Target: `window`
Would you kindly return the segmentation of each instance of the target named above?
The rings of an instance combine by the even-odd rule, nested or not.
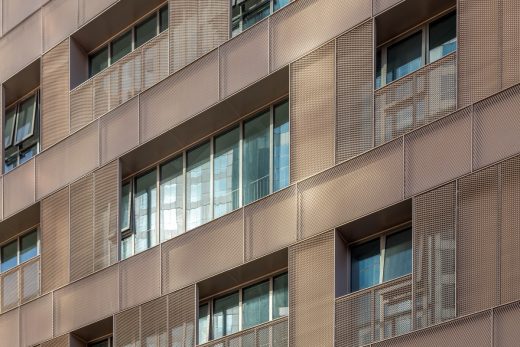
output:
[[[135,237],[135,254],[148,249],[156,244],[155,229],[155,217],[156,209],[157,189],[156,185],[157,179],[156,169],[144,175],[139,177],[135,180],[134,209]]]
[[[451,13],[424,25],[402,39],[382,45],[378,50],[376,61],[376,89],[417,70],[426,64],[431,63],[455,51],[457,39],[456,36],[456,12]]]
[[[287,272],[273,277],[270,277],[254,284],[242,288],[218,297],[203,300],[199,306],[198,333],[198,344],[205,343],[213,339],[217,339],[230,334],[288,315],[288,277]]]
[[[290,142],[289,129],[289,116],[288,103],[284,103],[274,108],[274,129],[273,133],[274,137],[273,156],[274,161],[273,180],[273,189],[277,191],[286,187],[289,185],[289,171],[290,157],[289,146]]]
[[[216,137],[214,143],[215,148],[214,153],[214,210],[215,218],[219,217],[236,209],[239,207],[239,154],[240,129],[237,127],[226,133]]]
[[[146,18],[130,28],[124,33],[90,54],[89,55],[89,77],[92,77],[106,68],[110,65],[115,63],[133,50],[141,46],[168,28],[168,5],[164,5]]]
[[[205,223],[211,219],[210,214],[210,189],[211,185],[210,162],[210,143],[208,142],[187,152],[186,186],[187,188],[186,214],[187,222],[187,228],[191,229]]]
[[[364,289],[411,273],[412,269],[412,228],[407,229],[390,234],[359,244],[350,247],[350,257],[351,267],[350,276],[350,288],[352,292]]]
[[[108,337],[110,338],[104,338],[100,340],[94,341],[96,342],[91,342],[86,345],[89,347],[112,347],[113,345],[112,337]]]
[[[232,36],[236,35],[270,15],[270,14],[288,4],[290,0],[232,0]]]
[[[160,176],[160,227],[161,241],[167,240],[181,233],[184,229],[184,184],[183,161],[182,155],[161,166]]]
[[[0,268],[1,272],[7,271],[35,257],[39,254],[38,245],[38,235],[37,230],[34,230],[17,238],[13,241],[12,241],[0,247],[1,259],[1,264]]]
[[[39,94],[37,90],[29,96],[14,104],[7,108],[5,112],[4,144],[5,152],[4,172],[6,173],[15,167],[24,163],[38,153],[39,149]]]

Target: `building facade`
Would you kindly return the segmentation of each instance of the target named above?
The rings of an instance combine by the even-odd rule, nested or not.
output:
[[[161,347],[165,346],[242,347],[387,347],[391,346],[500,347],[520,345],[520,27],[520,3],[507,0],[0,0],[1,167],[0,174],[0,346],[12,347]]]

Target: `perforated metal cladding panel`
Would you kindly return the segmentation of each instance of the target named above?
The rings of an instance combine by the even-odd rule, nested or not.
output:
[[[46,51],[53,47],[58,43],[67,37],[70,33],[74,32],[78,25],[78,0],[51,0],[42,8],[43,24],[43,50]]]
[[[3,177],[0,177],[0,222],[3,218],[3,214],[4,216],[3,209],[4,191],[3,186],[3,181],[4,181]],[[1,131],[1,127],[0,125],[0,129]],[[1,154],[0,157],[1,159]]]
[[[336,163],[341,162],[372,148],[373,144],[373,127],[374,121],[373,116],[374,112],[373,99],[373,22],[368,21],[337,39],[336,58],[337,71],[336,84],[336,102],[337,106],[336,125]]]
[[[1,303],[2,312],[4,312],[15,307],[19,305],[19,301],[20,299],[19,295],[20,291],[19,285],[20,281],[20,269],[16,269],[8,273],[3,274],[1,281]]]
[[[66,184],[73,181],[97,167],[99,159],[99,134],[98,123],[96,122],[81,130],[57,145],[41,153],[36,158],[36,174],[37,180],[36,185],[37,197],[40,198],[62,187]]]
[[[94,184],[93,175],[91,174],[70,185],[70,280],[73,281],[92,273],[94,269],[93,263],[94,257],[93,221],[94,215]]]
[[[20,274],[20,302],[24,303],[35,298],[39,296],[40,292],[40,263],[39,258],[26,263],[21,267]]]
[[[142,51],[143,73],[142,90],[146,89],[152,86],[164,78],[168,76],[169,70],[169,40],[168,31],[163,31],[159,36],[143,46]]]
[[[290,346],[333,346],[334,331],[334,235],[331,231],[298,244],[289,248],[289,332],[290,336],[289,341]]]
[[[439,188],[417,197],[413,198],[413,229],[414,233],[413,242],[413,283],[415,308],[414,315],[414,325],[416,329],[422,328],[456,317],[455,297],[456,241],[456,183],[450,183]]]
[[[196,286],[193,285],[175,292],[168,296],[168,324],[169,330],[168,334],[169,338],[169,345],[178,346],[190,347],[195,345],[195,336],[196,330],[195,328],[196,312],[198,304],[196,293]]]
[[[168,344],[168,330],[167,326],[168,320],[168,313],[167,296],[164,296],[155,300],[142,305],[141,308],[141,338],[144,346],[165,347],[172,346]]]
[[[52,328],[52,295],[50,294],[45,296],[24,305],[20,307],[20,325],[21,329],[20,334],[20,345],[24,347],[27,346],[31,346],[39,342],[52,338],[53,329]]]
[[[471,171],[472,141],[472,129],[471,110],[467,108],[453,115],[405,136],[405,196],[411,196],[461,176]]]
[[[376,15],[403,1],[404,0],[373,0],[373,14]]]
[[[53,339],[42,344],[41,343],[41,347],[71,347],[70,344],[70,335],[68,334]]]
[[[361,346],[373,342],[374,316],[374,299],[372,291],[362,291],[364,292],[354,294],[347,297],[341,298],[336,300],[335,311],[335,346],[350,346],[348,347]]]
[[[230,21],[229,17],[230,5],[229,0],[169,0],[170,60],[170,74],[187,65],[219,45],[229,38],[230,28]]]
[[[143,253],[130,258],[120,263],[120,290],[121,308],[124,309],[150,300],[161,295],[161,271],[160,248],[156,247]]]
[[[456,91],[456,54],[453,53],[405,77],[379,89],[375,93],[375,141],[376,145],[383,143],[419,127],[449,114],[457,109]]]
[[[501,49],[500,44],[501,40],[499,28],[499,1],[487,1],[459,0],[458,5],[458,58],[459,62],[458,75],[458,107],[465,107],[481,99],[499,91],[501,87]]]
[[[520,63],[519,55],[520,57],[520,2],[513,0],[501,0],[502,32],[502,67],[502,87],[505,88],[512,86],[520,81],[520,70],[518,67]]]
[[[220,49],[220,82],[221,98],[226,97],[254,82],[265,76],[269,73],[269,47],[268,42],[269,38],[268,21],[264,20],[263,22],[255,26],[223,45]]]
[[[141,347],[140,328],[140,307],[136,307],[115,315],[114,322],[114,346],[119,347]]]
[[[295,182],[334,165],[335,119],[334,91],[335,87],[335,60],[334,56],[335,44],[331,42],[292,64],[290,70],[290,111],[291,119],[290,123],[291,161],[290,165],[291,175],[291,182]]]
[[[210,276],[239,265],[243,263],[244,250],[242,209],[231,213],[188,232],[162,244],[162,285],[163,293],[168,293]]]
[[[70,132],[74,132],[87,124],[92,121],[93,117],[93,83],[91,79],[71,92],[70,95]]]
[[[370,17],[372,13],[372,5],[370,0],[354,0],[350,1],[336,0],[323,1],[315,0],[300,0],[294,2],[286,8],[274,14],[270,19],[271,71],[275,71],[309,52],[319,45],[324,43],[359,23]],[[319,26],[309,25],[309,23],[319,23]]]
[[[9,346],[19,346],[19,309],[16,309],[0,315],[0,341],[2,341],[2,345]]]
[[[113,266],[60,289],[54,292],[54,331],[55,335],[60,335],[104,318],[113,314],[119,309],[118,300],[119,291],[118,280],[118,270],[117,266]]]
[[[497,272],[499,224],[498,217],[499,200],[497,166],[469,175],[459,181],[458,208],[457,257],[457,314],[462,315],[475,312],[498,304],[499,294],[496,287],[500,277]]]
[[[214,51],[196,62],[140,95],[140,139],[141,143],[148,141],[159,134],[184,121],[218,101],[218,52]]]
[[[28,206],[32,205],[35,201],[35,160],[33,159],[28,162],[20,166],[3,176],[4,184],[3,190],[4,218],[9,216]]]
[[[118,256],[118,236],[119,186],[120,182],[119,165],[119,161],[114,161],[94,172],[94,270],[95,272],[117,262]]]
[[[93,91],[94,103],[93,101],[94,119],[98,118],[102,115],[109,111],[110,103],[110,87],[111,83],[110,79],[112,70],[106,70],[98,74],[93,80]]]
[[[518,328],[520,321],[520,305],[519,302],[495,309],[493,313],[494,325],[494,333],[493,346],[500,347],[513,347],[517,346],[520,339],[520,331]]]
[[[403,159],[402,140],[396,140],[369,153],[339,165],[325,172],[303,181],[298,184],[299,203],[299,235],[304,238],[335,227],[402,200],[403,196]]]
[[[143,66],[141,50],[135,50],[124,57],[106,70],[110,80],[109,100],[108,111],[118,106],[138,94],[141,90],[143,72],[142,70]]]
[[[69,40],[67,39],[45,54],[43,55],[41,63],[41,90],[40,94],[41,116],[41,145],[42,149],[46,149],[64,138],[69,134],[69,55]]]
[[[45,199],[41,200],[41,219],[40,228],[41,242],[41,281],[42,293],[46,293],[69,282],[69,189],[65,188],[57,192]]]
[[[42,4],[43,0],[37,0],[20,2],[16,0],[2,0],[2,27],[4,35],[10,30],[39,8]]]
[[[518,110],[520,106],[520,86],[516,86],[497,95],[483,101],[474,106],[474,146],[473,161],[474,169],[482,167],[514,154],[520,152],[520,120],[518,116]]]
[[[287,246],[296,241],[297,235],[297,197],[295,185],[286,189],[253,204],[248,205],[244,209],[245,241],[245,247],[246,261],[254,259]]]

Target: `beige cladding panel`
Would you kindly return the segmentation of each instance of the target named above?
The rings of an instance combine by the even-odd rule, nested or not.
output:
[[[517,347],[520,340],[520,329],[518,329],[520,322],[520,306],[518,302],[513,304],[507,305],[494,310],[493,314],[494,332],[494,347]]]
[[[19,292],[20,274],[20,270],[18,269],[7,273],[2,275],[1,282],[1,304],[2,312],[9,310],[19,305]]]
[[[66,335],[60,336],[41,344],[41,347],[72,347],[70,343],[71,343],[71,338],[70,340],[71,335],[67,334]]]
[[[501,14],[502,18],[502,56],[502,87],[505,88],[512,86],[520,82],[520,71],[518,67],[520,64],[520,3],[516,0],[502,0],[501,3],[502,8]]]
[[[111,74],[114,74],[113,69],[108,69],[104,71],[99,73],[93,80],[93,93],[94,99],[93,104],[94,118],[96,119],[104,114],[109,111],[110,107],[110,98]]]
[[[145,346],[150,346],[165,347],[173,345],[168,343],[168,303],[167,305],[168,298],[166,295],[155,300],[146,303],[141,306],[141,338]]]
[[[39,296],[40,292],[40,263],[39,258],[26,263],[21,267],[20,274],[20,302],[23,303],[27,302]]]
[[[91,19],[117,1],[118,0],[79,0],[79,25],[83,25]]]
[[[93,84],[92,80],[89,80],[74,90],[70,94],[70,133],[78,130],[92,121],[93,117]]]
[[[2,28],[4,35],[30,15],[40,8],[40,7],[46,0],[31,0],[27,1],[11,0],[2,0],[1,7],[2,5],[2,11],[0,12],[2,15]]]
[[[382,12],[399,3],[404,0],[373,0],[373,12],[374,16]]]
[[[17,168],[4,176],[3,175],[4,185],[3,197],[4,205],[4,217],[7,217],[21,210],[22,209],[31,205],[35,202],[34,188],[35,184],[35,160],[33,159]]]
[[[51,0],[43,8],[43,50],[44,52],[50,49],[74,32],[78,26],[78,0]]]
[[[131,309],[124,311],[115,315],[114,320],[114,347],[140,346],[140,307],[136,307]]]
[[[52,338],[53,334],[52,325],[53,319],[52,294],[49,294],[20,307],[20,325],[21,329],[20,336],[21,340],[20,343],[22,347],[32,346],[37,343]]]
[[[19,308],[0,315],[0,340],[2,345],[9,346],[19,346]]]
[[[3,208],[4,192],[3,183],[4,179],[1,175],[0,177],[0,222],[3,218]]]
[[[195,340],[196,328],[195,330],[196,315],[198,304],[197,299],[196,286],[193,285],[170,294],[168,297],[168,314],[169,340],[168,345],[189,347],[195,345]]]

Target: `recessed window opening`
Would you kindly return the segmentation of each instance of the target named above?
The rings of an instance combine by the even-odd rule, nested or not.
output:
[[[1,259],[0,272],[4,273],[38,256],[39,254],[39,240],[37,228],[35,228],[30,231],[22,234],[0,246],[0,257]]]
[[[255,24],[279,9],[287,5],[291,0],[231,0],[232,8],[232,35],[233,37]]]

